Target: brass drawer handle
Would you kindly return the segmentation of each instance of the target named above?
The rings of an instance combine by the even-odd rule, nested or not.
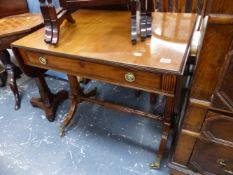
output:
[[[47,59],[43,56],[40,56],[39,58],[39,62],[44,65],[48,64],[47,63]]]
[[[221,169],[225,172],[229,174],[232,174],[233,175],[233,171],[232,170],[228,170],[227,167],[228,166],[225,160],[223,159],[218,159],[217,162],[221,167]]]
[[[224,167],[227,166],[226,161],[223,159],[218,159],[217,162],[218,164]]]
[[[133,73],[129,72],[128,71],[125,75],[125,80],[129,82],[134,82],[135,80],[135,75]]]

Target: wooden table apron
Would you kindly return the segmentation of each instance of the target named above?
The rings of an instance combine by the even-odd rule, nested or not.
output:
[[[181,88],[178,83],[183,74],[190,46],[189,45],[196,19],[196,15],[192,14],[153,13],[153,31],[152,38],[133,46],[130,41],[130,23],[129,13],[125,12],[110,12],[81,10],[72,15],[77,21],[77,25],[72,26],[66,22],[61,29],[61,39],[58,46],[53,46],[45,44],[43,40],[44,33],[43,29],[29,35],[22,39],[13,43],[13,50],[24,72],[31,77],[35,77],[41,97],[40,99],[32,99],[32,105],[40,107],[45,110],[47,118],[52,122],[54,119],[54,112],[59,102],[67,97],[67,94],[63,91],[55,95],[51,93],[42,75],[47,70],[54,70],[66,73],[70,84],[70,95],[71,105],[68,114],[63,123],[62,130],[69,124],[77,108],[78,104],[84,101],[92,102],[104,106],[126,112],[161,121],[163,125],[163,131],[157,155],[157,160],[152,166],[156,168],[160,167],[160,162],[165,151],[169,131],[171,127],[175,103]],[[80,76],[86,78],[105,82],[126,87],[137,89],[153,93],[165,95],[166,101],[164,115],[162,116],[147,113],[137,110],[87,97],[80,88],[76,76]]]

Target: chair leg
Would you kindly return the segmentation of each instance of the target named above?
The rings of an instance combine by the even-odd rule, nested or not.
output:
[[[15,100],[15,110],[18,110],[20,107],[20,98],[16,82],[16,78],[19,77],[22,72],[21,71],[16,65],[12,63],[10,59],[10,55],[8,51],[6,49],[1,51],[0,52],[0,60],[1,60],[8,75],[8,84],[10,87],[13,93]]]

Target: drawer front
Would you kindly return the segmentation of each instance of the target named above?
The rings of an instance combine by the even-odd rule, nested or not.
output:
[[[202,174],[206,174],[227,175],[233,175],[233,148],[219,144],[210,142],[202,141],[204,140],[199,140],[195,145],[194,150],[192,156],[188,165],[189,168]]]
[[[133,69],[112,65],[103,64],[86,61],[73,58],[67,58],[34,52],[28,52],[30,51],[25,52],[21,50],[21,54],[24,58],[25,64],[37,67],[48,69],[55,70],[69,74],[77,75],[82,77],[91,79],[98,80],[114,84],[128,87],[132,88],[139,89],[151,92],[160,92],[161,86],[161,74],[142,71],[135,69]]]
[[[228,116],[223,115],[218,113],[212,112],[208,112],[202,128],[201,133],[202,135],[213,142],[222,144],[233,147],[233,118]]]

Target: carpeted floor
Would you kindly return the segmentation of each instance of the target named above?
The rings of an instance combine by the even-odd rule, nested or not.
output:
[[[30,98],[34,96],[38,96],[38,90],[33,80],[24,76],[18,82],[19,88],[22,98],[21,110],[13,111],[14,100],[10,90],[6,87],[0,88],[0,126],[1,130],[0,139],[0,175],[168,175],[169,171],[166,164],[168,160],[163,160],[162,166],[161,170],[152,170],[148,167],[155,159],[155,154],[157,150],[161,135],[161,126],[158,122],[105,108],[94,104],[84,103],[80,105],[66,135],[62,139],[59,135],[59,127],[67,112],[69,104],[68,99],[60,105],[54,122],[48,122],[42,110],[32,107],[29,102]],[[134,90],[93,81],[84,87],[87,89],[97,86],[98,90],[97,98],[106,100],[138,108],[147,111],[162,111],[163,98],[160,99],[160,103],[156,104],[152,107],[149,103],[149,95],[144,93],[139,97],[135,97]],[[47,81],[52,91],[56,92],[61,89],[69,89],[68,82],[55,79],[50,77]]]

